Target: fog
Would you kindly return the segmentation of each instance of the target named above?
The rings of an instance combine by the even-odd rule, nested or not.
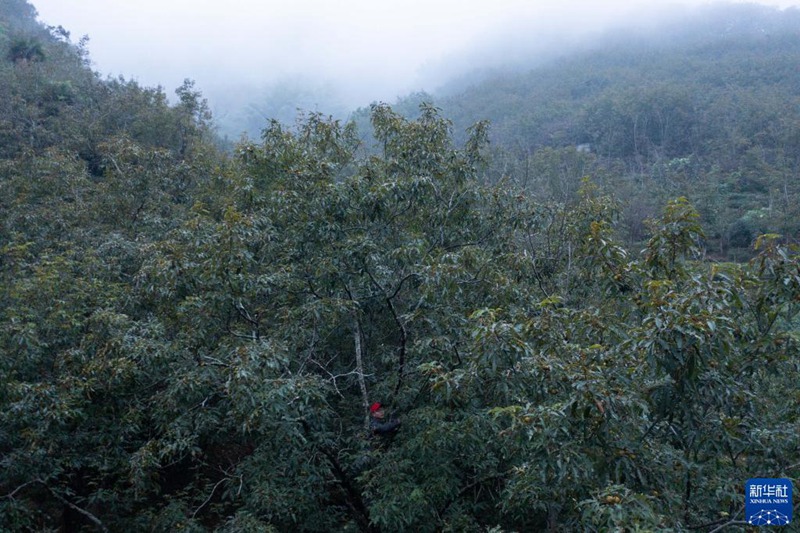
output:
[[[699,0],[617,0],[604,2],[595,0],[368,0],[284,0],[280,1],[238,0],[139,0],[135,2],[99,0],[31,0],[44,23],[64,26],[76,40],[85,34],[90,37],[89,47],[94,68],[105,76],[124,76],[149,86],[162,85],[168,94],[186,78],[195,79],[227,134],[241,126],[243,113],[262,117],[294,112],[296,106],[338,115],[376,100],[392,101],[399,95],[418,90],[434,91],[451,78],[475,69],[521,63],[556,47],[584,41],[609,28],[646,24],[670,14],[680,13],[710,2]],[[760,3],[781,7],[799,5],[798,0]]]

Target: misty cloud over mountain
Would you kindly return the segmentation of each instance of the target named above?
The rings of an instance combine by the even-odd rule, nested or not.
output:
[[[76,36],[88,34],[91,39],[89,47],[96,70],[112,76],[121,75],[151,86],[162,85],[169,95],[185,78],[193,78],[208,99],[222,132],[235,138],[242,129],[257,133],[267,117],[290,121],[298,108],[343,117],[351,110],[374,101],[391,101],[412,91],[436,92],[458,80],[475,80],[475,73],[528,68],[577,49],[596,46],[603,36],[641,31],[671,19],[694,16],[708,1],[617,1],[600,3],[581,0],[567,2],[506,0],[492,3],[454,1],[369,2],[362,0],[332,3],[310,0],[277,6],[249,0],[215,3],[143,1],[135,3],[110,3],[97,0],[41,0],[35,4],[44,22],[63,25]],[[796,2],[765,2],[787,8]]]

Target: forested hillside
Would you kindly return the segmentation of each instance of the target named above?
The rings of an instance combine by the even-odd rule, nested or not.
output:
[[[640,30],[619,30],[547,58],[530,58],[539,65],[527,71],[498,72],[466,87],[455,83],[440,93],[411,95],[397,104],[413,115],[414,102],[433,101],[454,124],[457,133],[478,120],[490,120],[495,157],[489,173],[492,182],[508,177],[538,197],[572,203],[583,177],[590,175],[618,198],[623,199],[623,237],[630,245],[640,245],[647,231],[642,221],[657,214],[660,205],[677,196],[688,196],[701,213],[709,253],[718,258],[746,259],[758,233],[775,232],[794,242],[800,233],[797,177],[800,161],[800,10],[779,10],[762,6],[719,4]],[[361,115],[361,123],[366,124],[366,110]]]
[[[748,477],[799,477],[800,261],[790,236],[755,236],[750,262],[714,263],[707,258],[704,216],[683,196],[656,205],[632,247],[622,215],[632,208],[611,185],[629,180],[636,159],[689,181],[700,156],[658,136],[632,148],[608,138],[569,138],[544,148],[531,139],[528,173],[516,174],[522,162],[488,142],[492,127],[480,121],[461,131],[433,106],[421,105],[412,120],[381,104],[369,109],[376,150],[366,150],[357,127],[310,113],[291,128],[267,122],[260,141],[241,143],[228,155],[216,149],[204,100],[188,80],[170,104],[164,92],[121,79],[104,80],[90,70],[83,43],[72,43],[63,28],[42,28],[25,0],[3,0],[0,8],[0,530],[17,531],[651,531],[712,530],[745,523],[743,486]],[[753,137],[745,136],[717,172],[729,180],[770,120],[753,107]],[[391,431],[370,424],[375,401],[402,424]],[[585,140],[595,145],[589,154],[573,147]]]

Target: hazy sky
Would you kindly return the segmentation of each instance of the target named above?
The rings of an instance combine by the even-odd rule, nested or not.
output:
[[[289,77],[306,77],[335,85],[351,102],[367,103],[378,98],[392,102],[397,95],[419,89],[435,89],[428,85],[441,81],[450,61],[477,43],[503,39],[529,43],[550,35],[591,31],[668,6],[687,6],[710,3],[702,0],[227,0],[31,0],[44,23],[64,26],[76,40],[87,33],[90,38],[89,48],[95,69],[106,75],[124,75],[147,85],[163,85],[169,94],[186,76],[196,80],[199,88],[210,95],[234,81],[262,86]],[[784,7],[800,4],[800,0],[764,1],[760,3]]]

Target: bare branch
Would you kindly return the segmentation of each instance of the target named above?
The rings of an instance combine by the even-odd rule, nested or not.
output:
[[[733,526],[738,526],[740,525],[745,526],[750,525],[749,522],[742,520],[732,520],[717,527],[708,533],[716,533],[728,527]]]
[[[395,298],[402,288],[403,284],[409,279],[413,277],[419,276],[419,274],[417,273],[411,273],[401,279],[396,289],[392,295],[387,297],[390,301],[391,300]]]
[[[258,339],[258,337],[252,333],[250,334],[246,334],[238,333],[234,331],[230,328],[227,328],[227,332],[232,336],[238,338],[245,339],[256,342]]]
[[[42,485],[57,499],[64,504],[81,514],[96,525],[100,530],[107,533],[108,529],[99,518],[90,512],[82,508],[71,502],[56,492],[41,479],[34,480]]]
[[[329,376],[332,383],[335,391],[340,397],[344,398],[344,396],[339,389],[336,380],[342,378],[354,375],[360,379],[374,375],[372,374],[365,374],[357,370],[353,370],[349,372],[341,374],[334,374],[329,371],[323,364],[313,359],[309,359],[309,361],[316,365],[324,372]]]
[[[398,293],[404,281],[412,275],[407,276],[402,280],[392,296],[388,296],[385,290],[365,266],[364,270],[374,285],[383,295],[394,320],[398,328],[400,336],[398,362],[398,380],[394,390],[394,395],[397,395],[402,385],[404,373],[406,355],[407,333],[405,325],[398,315],[393,303],[393,299]]]
[[[215,492],[219,485],[228,480],[228,478],[224,478],[217,482],[213,487],[211,492],[204,502],[196,509],[192,515],[193,520],[201,509],[208,504],[211,500]]]
[[[250,314],[245,308],[241,301],[239,301],[234,306],[239,316],[255,327],[259,327],[258,314],[255,315],[254,319]]]
[[[215,366],[219,366],[226,367],[230,366],[230,365],[220,360],[220,359],[205,355],[201,355],[201,359],[208,362],[207,364],[209,364]]]
[[[28,486],[37,482],[39,480],[35,480],[24,483],[15,489],[10,493],[3,496],[1,497],[4,498],[9,498],[13,499],[16,494],[23,489]]]
[[[358,380],[360,389],[362,394],[362,399],[365,415],[365,428],[369,428],[369,403],[363,368],[363,356],[361,339],[362,337],[362,330],[358,316],[358,312],[357,310],[353,312],[354,328],[354,338]]]
[[[355,354],[357,367],[356,367],[359,385],[361,391],[365,420],[364,418],[365,429],[369,429],[369,403],[368,394],[364,377],[362,337],[363,334],[358,314],[358,307],[353,308],[353,329]],[[342,283],[346,292],[351,302],[356,303],[350,290],[346,283]]]

